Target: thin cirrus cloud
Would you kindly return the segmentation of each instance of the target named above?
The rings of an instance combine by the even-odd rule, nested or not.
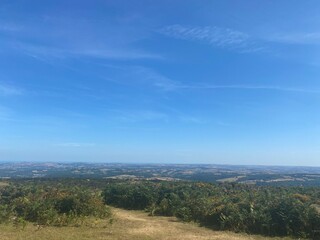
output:
[[[56,47],[41,45],[33,45],[20,42],[14,45],[14,49],[26,55],[39,59],[57,58],[61,59],[68,58],[87,57],[105,59],[125,60],[146,59],[162,59],[161,55],[150,53],[141,50],[129,48],[123,49],[125,48],[96,47],[90,46],[83,46],[80,48]]]
[[[162,90],[167,91],[171,91],[176,89],[178,85],[178,82],[173,80],[154,70],[150,68],[148,68],[141,66],[136,66],[127,68],[129,71],[131,76],[134,76],[140,83],[149,85]]]
[[[60,22],[56,20],[51,22],[52,26],[49,31],[47,27],[43,28],[41,23],[32,25],[15,23],[11,22],[0,21],[0,33],[9,33],[5,38],[1,39],[4,49],[12,50],[12,49],[28,56],[33,57],[39,60],[46,61],[51,58],[56,59],[89,57],[92,58],[122,60],[151,59],[163,59],[162,55],[144,50],[130,45],[136,39],[127,33],[123,33],[119,30],[114,30],[124,37],[120,41],[110,33],[106,39],[104,34],[108,30],[113,33],[113,28],[109,25],[106,30],[104,25],[103,30],[98,27],[90,25],[88,30],[87,26],[83,29],[79,30],[79,22],[66,19],[66,25],[73,23],[74,26],[67,31],[62,30],[64,29]],[[82,34],[87,31],[88,37],[95,41],[86,41]],[[58,42],[55,38],[59,38]]]
[[[152,69],[139,66],[140,67],[135,67],[131,69],[131,74],[136,76],[145,83],[151,84],[152,86],[161,90],[168,91],[177,91],[185,89],[186,90],[206,90],[215,89],[220,90],[218,89],[233,90],[231,89],[240,90],[255,90],[260,91],[264,90],[269,91],[286,92],[301,93],[320,94],[320,89],[314,89],[294,87],[281,86],[271,85],[233,85],[235,84],[227,85],[220,85],[204,84],[206,83],[200,84],[186,84],[172,79],[165,76],[160,73],[155,71]]]
[[[197,26],[193,27],[180,25],[179,24],[167,26],[157,31],[162,34],[173,38],[192,41],[197,41],[209,44],[213,46],[218,47],[229,49],[234,49],[248,51],[252,51],[257,50],[262,47],[257,47],[255,42],[250,35],[243,32],[227,28],[220,28],[216,26],[209,26],[201,27]]]
[[[312,89],[302,88],[288,87],[276,86],[272,86],[264,85],[266,86],[252,85],[180,85],[182,86],[178,86],[175,88],[188,89],[228,89],[249,90],[266,90],[275,91],[286,92],[307,93],[313,93],[318,94],[320,93],[320,89]]]
[[[314,89],[298,87],[283,86],[273,85],[248,85],[244,84],[238,85],[234,84],[226,85],[216,85],[203,82],[204,83],[192,84],[187,84],[180,81],[175,80],[158,72],[153,69],[141,66],[135,66],[131,67],[119,67],[120,70],[129,74],[131,79],[135,79],[135,83],[143,84],[144,85],[153,87],[162,91],[169,92],[175,92],[185,90],[233,90],[264,91],[287,92],[300,93],[320,94],[320,89]]]
[[[0,83],[0,96],[12,96],[21,95],[23,94],[23,90],[12,86]]]
[[[11,23],[0,23],[0,32],[17,32],[21,30],[21,27],[15,24]]]
[[[59,143],[54,145],[54,146],[63,147],[76,147],[74,148],[83,147],[92,147],[96,145],[93,143],[87,143],[71,142],[62,142],[64,143]]]
[[[164,75],[153,68],[147,67],[140,65],[126,66],[114,65],[104,64],[105,68],[113,69],[116,73],[113,78],[109,78],[103,77],[103,78],[112,82],[127,85],[143,86],[150,87],[163,91],[173,91],[182,84]]]
[[[185,123],[200,124],[204,124],[209,122],[205,119],[197,117],[191,116],[180,116],[179,119],[181,122]]]
[[[12,113],[12,111],[6,107],[0,105],[0,120],[6,120],[10,119],[10,117]]]
[[[112,113],[113,118],[117,120],[117,121],[126,122],[134,122],[153,121],[167,121],[169,120],[169,116],[165,113],[157,111],[151,110],[110,110],[110,113]]]
[[[186,115],[180,112],[174,111],[162,111],[143,109],[138,110],[109,110],[110,113],[112,113],[112,120],[116,120],[118,122],[128,123],[151,122],[155,121],[164,123],[175,122],[183,123],[188,124],[204,124],[208,123],[208,120],[198,116]]]
[[[286,44],[292,44],[311,45],[320,45],[320,32],[308,32],[302,33],[294,33],[288,34],[290,33],[284,34],[271,34],[267,37],[264,38],[268,41],[269,41],[281,43]]]

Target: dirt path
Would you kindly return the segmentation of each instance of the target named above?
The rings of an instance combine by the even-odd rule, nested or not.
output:
[[[241,234],[236,234],[231,232],[215,231],[197,226],[196,224],[179,222],[176,218],[170,217],[150,217],[147,213],[140,211],[130,211],[114,208],[112,210],[114,215],[112,224],[107,220],[89,219],[87,226],[75,227],[44,227],[39,229],[30,222],[24,230],[20,228],[16,228],[11,225],[0,224],[0,239],[3,240],[87,240],[93,239],[94,240],[245,240],[249,239],[254,240],[258,240],[267,239],[260,236],[252,236]],[[278,238],[269,238],[269,240],[275,240]]]
[[[120,209],[113,209],[117,223],[115,224],[123,224],[127,233],[128,239],[143,239],[166,240],[228,240],[241,240],[250,239],[254,240],[263,239],[267,239],[259,236],[251,236],[243,234],[236,234],[231,232],[215,231],[201,227],[195,224],[189,223],[183,223],[172,217],[149,217],[146,213],[139,211],[128,211]]]

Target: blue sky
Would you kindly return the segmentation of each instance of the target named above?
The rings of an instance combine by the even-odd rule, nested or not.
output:
[[[192,0],[176,1],[103,1],[59,0],[51,1],[1,0],[0,8],[0,160],[5,161],[76,161],[190,163],[284,165],[320,165],[320,1],[205,1]]]

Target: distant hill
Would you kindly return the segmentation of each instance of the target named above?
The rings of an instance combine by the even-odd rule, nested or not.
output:
[[[4,180],[9,179],[34,178],[68,178],[97,179],[138,179],[176,181],[182,180],[193,181],[200,181],[214,183],[230,182],[264,186],[320,186],[320,167],[314,167],[262,166],[221,165],[213,164],[135,164],[113,163],[83,163],[79,162],[69,163],[47,162],[0,162],[0,179]]]

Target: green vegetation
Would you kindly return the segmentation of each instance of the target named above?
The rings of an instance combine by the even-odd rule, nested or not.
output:
[[[319,203],[320,189],[316,188],[280,187],[259,187],[235,184],[223,184],[217,185],[206,183],[166,182],[149,182],[145,181],[131,182],[126,182],[109,184],[105,189],[103,193],[104,199],[107,204],[128,209],[145,209],[152,215],[176,216],[184,221],[194,221],[211,228],[218,230],[229,230],[237,232],[244,232],[252,234],[260,234],[270,236],[291,236],[305,238],[314,236],[314,230],[320,229],[320,216],[317,208]]]
[[[28,222],[38,226],[53,226],[58,227],[71,226],[75,227],[86,226],[95,219],[112,222],[111,212],[107,205],[132,210],[144,210],[153,216],[173,216],[185,222],[194,222],[211,229],[218,230],[240,232],[251,234],[258,234],[266,236],[287,236],[303,238],[312,238],[320,227],[320,188],[256,186],[232,183],[226,183],[216,184],[197,182],[127,180],[77,179],[44,179],[18,180],[3,182],[0,187],[0,223],[8,223],[21,229],[26,228]]]
[[[113,223],[109,224],[109,219],[90,219],[92,223],[91,225],[86,224],[79,227],[65,226],[60,227],[50,226],[39,227],[29,224],[23,229],[18,229],[12,225],[0,224],[0,239],[3,240],[76,240],[169,240],[249,240],[293,240],[289,238],[267,238],[262,236],[258,236],[234,233],[226,231],[214,231],[210,229],[201,227],[193,223],[185,223],[178,221],[175,217],[148,216],[146,212],[142,211],[125,210],[112,208],[112,213]]]
[[[94,189],[89,189],[88,187],[74,186],[70,184],[54,184],[54,182],[26,181],[17,181],[5,186],[0,189],[0,223],[6,223],[11,222],[16,225],[20,225],[25,227],[27,222],[31,222],[39,225],[66,226],[71,224],[76,225],[83,224],[87,216],[88,217],[106,218],[110,215],[110,211],[104,204],[98,191]]]

